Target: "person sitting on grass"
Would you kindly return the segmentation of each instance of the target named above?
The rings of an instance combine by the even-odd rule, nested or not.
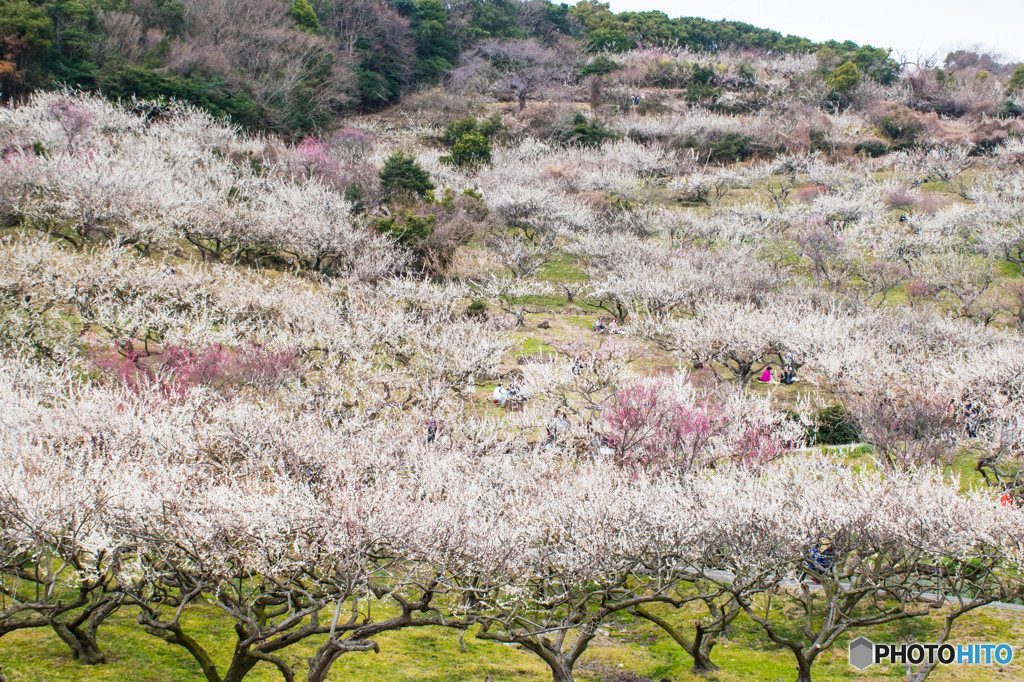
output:
[[[548,443],[555,441],[560,435],[568,430],[569,425],[567,420],[560,410],[556,410],[553,418],[547,427]]]
[[[607,326],[605,322],[605,318],[603,316],[598,319],[593,328],[593,331],[600,333],[603,333],[607,331]]]
[[[527,399],[523,392],[521,381],[512,381],[507,388],[506,393],[506,404],[509,409],[515,410],[521,408]]]
[[[769,364],[764,370],[760,376],[759,381],[766,383],[770,382],[772,379],[772,369]]]

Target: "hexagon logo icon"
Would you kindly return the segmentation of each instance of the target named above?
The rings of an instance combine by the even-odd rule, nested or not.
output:
[[[872,641],[864,637],[858,637],[849,643],[849,663],[856,668],[860,670],[864,670],[873,664],[874,654],[874,645]]]

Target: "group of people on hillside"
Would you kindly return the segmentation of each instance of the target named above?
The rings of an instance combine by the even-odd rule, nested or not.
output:
[[[585,442],[592,454],[610,457],[614,455],[614,440],[609,436],[599,432],[591,418],[587,420],[585,426],[590,438],[584,437]],[[550,444],[570,434],[570,426],[568,415],[565,410],[558,408],[546,427],[547,437],[545,444]]]
[[[598,333],[624,334],[625,332],[618,325],[615,319],[610,317],[606,320],[606,316],[601,316],[595,323],[591,331]]]
[[[556,410],[552,419],[548,424],[546,428],[547,434],[547,443],[553,442],[569,430],[569,423],[565,413],[561,410]]]
[[[790,385],[796,380],[795,372],[791,366],[788,365],[784,367],[781,375],[778,379],[781,384]],[[764,383],[770,383],[773,378],[772,366],[768,365],[757,379]]]
[[[518,405],[525,401],[525,397],[522,390],[522,383],[515,380],[511,380],[506,387],[499,381],[494,390],[492,396],[493,403],[503,407],[507,405],[512,406]]]

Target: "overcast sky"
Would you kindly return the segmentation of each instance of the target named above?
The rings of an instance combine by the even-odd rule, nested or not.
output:
[[[714,20],[723,19],[743,21],[757,26],[806,37],[818,41],[829,39],[846,40],[882,47],[889,47],[912,56],[937,54],[942,57],[953,48],[979,45],[987,51],[1000,53],[1010,61],[1024,61],[1024,0],[857,0],[841,2],[826,2],[811,0],[720,0],[716,2],[695,2],[691,0],[609,0],[612,11],[634,11],[661,10],[671,17],[698,16]]]

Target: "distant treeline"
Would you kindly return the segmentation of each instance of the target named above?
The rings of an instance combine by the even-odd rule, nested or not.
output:
[[[896,74],[885,51],[848,42],[820,43],[735,21],[713,21],[690,17],[672,19],[660,11],[611,13],[607,5],[589,0],[572,6],[539,0],[185,0],[0,0],[0,95],[4,100],[22,97],[33,90],[64,84],[86,90],[100,90],[110,97],[175,98],[193,103],[245,126],[298,136],[320,129],[344,111],[376,109],[423,85],[436,83],[455,66],[461,53],[487,40],[531,38],[551,48],[584,47],[588,50],[619,52],[648,47],[684,47],[698,52],[742,48],[789,52],[833,51],[866,65],[881,64],[883,72]]]

